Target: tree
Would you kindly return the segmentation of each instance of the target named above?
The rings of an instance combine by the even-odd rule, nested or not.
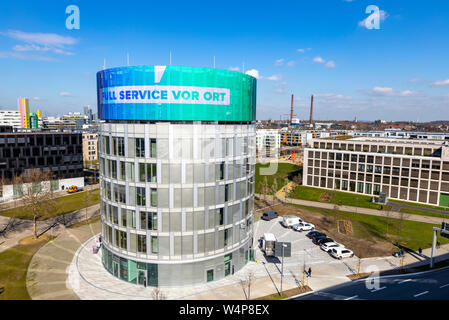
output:
[[[166,296],[159,287],[155,287],[152,291],[151,295],[152,295],[153,300],[166,300]]]
[[[245,276],[245,278],[240,280],[240,284],[244,293],[246,300],[250,300],[251,288],[252,284],[255,279],[254,272],[252,271],[248,271]]]
[[[47,171],[43,171],[39,169],[32,169],[26,171],[22,174],[14,179],[13,184],[19,189],[18,192],[23,205],[23,209],[31,213],[33,217],[33,230],[34,238],[38,239],[37,228],[37,223],[39,218],[47,212],[52,212],[56,210],[56,204],[53,195],[53,191],[51,187],[51,182],[53,179],[52,175]],[[42,182],[46,182],[47,185],[42,185]]]

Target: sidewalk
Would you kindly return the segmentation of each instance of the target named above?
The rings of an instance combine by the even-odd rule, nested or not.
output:
[[[411,214],[406,214],[398,212],[392,211],[384,211],[373,209],[350,206],[332,204],[313,201],[295,199],[291,198],[277,198],[287,204],[294,204],[312,207],[328,209],[336,209],[342,211],[353,212],[361,214],[372,215],[392,218],[420,222],[441,225],[441,218]],[[274,196],[270,195],[264,195],[268,199],[273,200]],[[263,197],[263,195],[257,194],[258,197]]]
[[[4,233],[0,234],[0,252],[8,249],[18,244],[20,240],[28,236],[33,236],[33,220],[25,220],[0,216],[0,230],[7,228]],[[86,220],[86,209],[84,208],[60,216],[37,222],[37,233],[40,234],[44,232],[49,232],[55,236],[59,234],[67,226]],[[100,206],[99,204],[87,208],[87,220],[99,214]]]

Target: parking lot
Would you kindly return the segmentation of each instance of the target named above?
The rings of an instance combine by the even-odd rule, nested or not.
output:
[[[290,276],[301,277],[303,270],[311,268],[313,277],[317,270],[321,276],[338,277],[336,278],[344,277],[349,274],[354,273],[358,261],[358,257],[346,258],[342,260],[335,259],[326,252],[320,249],[320,246],[312,243],[312,240],[306,237],[307,231],[298,232],[290,228],[287,228],[282,225],[282,216],[269,221],[260,220],[255,225],[255,246],[260,243],[258,240],[262,237],[264,233],[273,233],[278,241],[287,242],[291,242],[291,257],[284,257],[284,276]],[[280,273],[281,263],[281,258],[266,257],[260,247],[261,246],[257,246],[256,253],[256,260],[266,265],[269,272],[274,273],[277,269]],[[316,230],[320,231],[317,225]]]

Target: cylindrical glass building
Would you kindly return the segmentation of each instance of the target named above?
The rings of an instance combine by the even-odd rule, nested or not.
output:
[[[245,74],[219,69],[170,66],[139,66],[107,69],[97,73],[98,105],[100,124],[99,139],[102,233],[103,237],[102,258],[104,267],[117,278],[136,284],[154,286],[182,286],[198,284],[221,279],[241,269],[253,256],[253,216],[255,145],[256,78]]]

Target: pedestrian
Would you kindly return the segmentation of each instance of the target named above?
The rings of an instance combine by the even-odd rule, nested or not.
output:
[[[98,238],[101,245],[102,241],[102,237],[103,236],[99,235],[99,238]]]
[[[309,267],[308,272],[308,277],[311,277],[311,273],[312,271],[311,267]]]
[[[436,246],[437,249],[441,248],[440,247],[440,241],[437,241]]]
[[[422,249],[420,246],[419,251],[419,255],[422,256]]]

